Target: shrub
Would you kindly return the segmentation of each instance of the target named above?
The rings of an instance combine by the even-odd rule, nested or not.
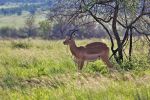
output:
[[[28,49],[28,48],[32,47],[31,43],[30,43],[26,41],[15,41],[11,42],[13,48],[19,48]]]

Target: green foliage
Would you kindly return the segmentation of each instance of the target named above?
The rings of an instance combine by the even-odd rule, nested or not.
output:
[[[132,57],[132,61],[124,60],[124,61],[120,67],[125,70],[127,71],[130,70],[141,69],[145,69],[150,68],[148,61],[149,60],[145,57],[143,58],[142,56],[140,59],[136,57]]]
[[[3,87],[7,88],[5,87],[10,88],[14,88],[12,87],[16,86],[17,83],[15,78],[12,74],[8,73],[7,72],[6,76],[4,76],[2,80],[3,82],[4,87],[3,85]]]
[[[93,63],[88,63],[87,68],[86,67],[87,72],[92,72],[90,73],[95,72],[103,74],[103,75],[108,73],[108,71],[106,67],[107,66],[102,63],[98,61],[97,61]]]
[[[40,36],[45,36],[43,37],[48,38],[50,36],[51,28],[51,23],[48,21],[43,21],[39,22],[39,24],[41,32]]]
[[[123,5],[125,5],[125,7],[128,13],[129,13],[134,16],[134,14],[135,16],[137,12],[136,11],[136,10],[140,2],[140,0],[123,0]]]

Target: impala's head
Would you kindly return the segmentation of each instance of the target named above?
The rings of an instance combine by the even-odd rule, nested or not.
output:
[[[73,30],[70,35],[71,36],[67,36],[64,42],[63,41],[64,45],[68,45],[74,42],[73,36],[77,30]]]

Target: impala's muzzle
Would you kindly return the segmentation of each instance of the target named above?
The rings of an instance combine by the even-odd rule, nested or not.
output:
[[[72,39],[74,34],[75,34],[76,31],[79,31],[77,30],[72,30],[73,32],[72,31],[70,35],[66,37],[66,39],[63,43],[64,45],[68,45]]]
[[[63,42],[64,45],[68,45],[69,44],[69,40],[67,39],[64,41]]]

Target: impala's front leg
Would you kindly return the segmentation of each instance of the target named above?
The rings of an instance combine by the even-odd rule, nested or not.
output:
[[[80,70],[81,71],[84,65],[84,60],[79,60],[78,63],[78,70]]]
[[[74,59],[75,64],[78,64],[78,60],[75,56]]]

